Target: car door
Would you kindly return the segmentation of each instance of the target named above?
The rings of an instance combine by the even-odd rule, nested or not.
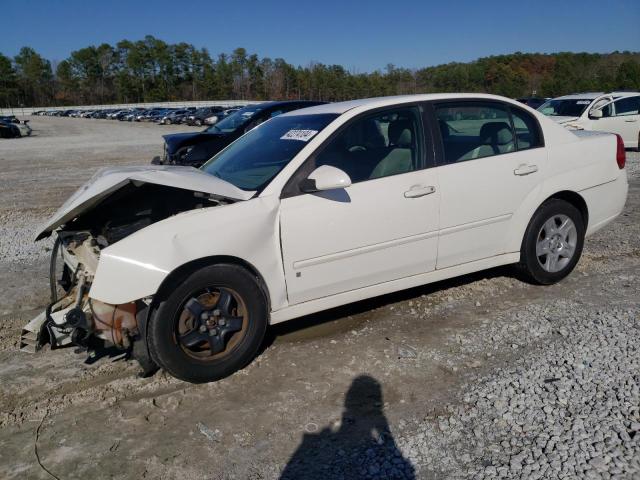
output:
[[[592,129],[595,130],[613,133],[620,135],[627,147],[636,147],[639,140],[640,126],[640,96],[628,96],[616,100],[611,103],[609,108],[602,109],[603,113],[603,117],[592,122]]]
[[[460,101],[434,104],[434,116],[440,130],[438,178],[441,192],[440,227],[437,268],[441,269],[505,253],[507,240],[512,217],[524,200],[539,187],[546,161],[546,153],[543,144],[542,134],[537,119],[524,110],[501,102]]]
[[[357,117],[349,122],[320,147],[306,162],[283,192],[280,216],[282,251],[289,304],[295,304],[433,270],[436,263],[439,197],[435,169],[431,168],[433,157],[430,137],[425,142],[421,108],[417,106],[402,106]],[[352,184],[346,188],[314,193],[301,193],[296,184],[321,165],[330,165],[341,169],[350,176]]]

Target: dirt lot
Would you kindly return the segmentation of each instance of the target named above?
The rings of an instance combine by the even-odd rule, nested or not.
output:
[[[261,355],[243,371],[218,383],[195,386],[178,381],[161,372],[148,379],[136,378],[137,365],[118,356],[91,361],[69,349],[27,354],[16,351],[21,326],[43,309],[48,297],[47,266],[49,243],[32,241],[34,229],[101,165],[144,164],[161,151],[161,132],[191,130],[187,128],[80,119],[35,117],[33,138],[0,141],[0,468],[0,478],[227,479],[324,478],[640,478],[640,155],[628,151],[629,197],[625,213],[615,223],[588,240],[577,270],[561,284],[545,288],[528,285],[514,278],[510,269],[498,269],[347,306],[273,328]],[[37,456],[50,474],[38,465]]]

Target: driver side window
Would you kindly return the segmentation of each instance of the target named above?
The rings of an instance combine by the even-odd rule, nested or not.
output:
[[[315,159],[316,168],[325,165],[337,167],[347,173],[353,183],[414,171],[421,168],[422,148],[422,132],[419,108],[411,107],[385,111],[357,119],[338,134]]]
[[[628,97],[620,99],[615,101],[615,115],[617,116],[638,115],[640,112],[640,96],[636,96],[634,97]]]

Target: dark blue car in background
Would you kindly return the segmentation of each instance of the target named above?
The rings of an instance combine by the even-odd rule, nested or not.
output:
[[[156,157],[152,160],[152,164],[183,165],[199,167],[213,156],[246,132],[263,122],[280,114],[325,103],[326,102],[302,101],[279,101],[277,102],[267,102],[248,106],[239,110],[213,125],[200,132],[171,134],[163,136],[165,142],[164,153],[162,157]]]

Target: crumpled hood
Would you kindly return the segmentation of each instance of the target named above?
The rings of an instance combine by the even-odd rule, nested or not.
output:
[[[98,171],[89,181],[79,188],[37,232],[36,240],[48,236],[52,231],[93,207],[112,194],[126,185],[132,183],[137,186],[145,184],[154,184],[216,195],[237,200],[249,200],[256,192],[242,190],[227,182],[193,167],[177,166],[157,166],[104,168]]]
[[[557,123],[562,124],[578,120],[579,117],[571,116],[549,116],[547,117],[553,120]]]

